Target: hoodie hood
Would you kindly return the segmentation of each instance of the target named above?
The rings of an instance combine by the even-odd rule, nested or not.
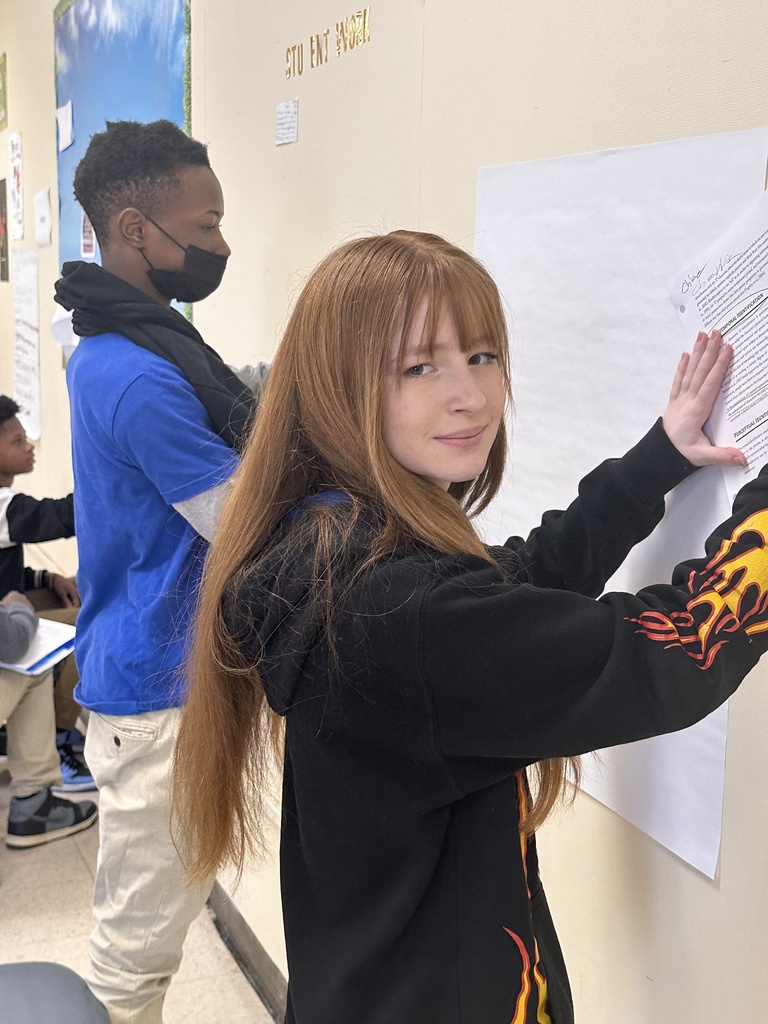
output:
[[[290,709],[298,682],[313,662],[314,667],[334,664],[329,651],[326,630],[329,614],[327,590],[323,579],[317,580],[317,529],[311,506],[350,502],[349,496],[340,491],[326,491],[311,497],[286,517],[280,527],[277,542],[233,577],[223,599],[223,618],[237,645],[248,660],[257,665],[270,707],[282,716]],[[349,533],[345,516],[338,518],[338,549],[332,554],[333,574],[332,609],[354,573],[355,568],[366,561],[374,534],[372,524],[357,520]]]

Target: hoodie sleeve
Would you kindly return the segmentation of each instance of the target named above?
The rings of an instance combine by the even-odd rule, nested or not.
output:
[[[608,593],[596,601],[571,591],[504,583],[496,567],[468,560],[449,578],[437,580],[423,597],[420,659],[435,717],[437,742],[448,758],[485,757],[514,758],[526,763],[548,757],[571,755],[689,727],[721,704],[738,686],[768,646],[768,467],[736,497],[732,516],[708,537],[705,557],[678,564],[670,583],[647,587],[638,593]]]
[[[73,499],[72,493],[61,499],[44,498],[37,499],[25,494],[6,490],[0,498],[0,547],[9,547],[16,544],[43,542],[56,539],[72,537],[75,532]]]
[[[504,546],[518,555],[524,580],[537,586],[571,590],[595,598],[601,593],[606,582],[620,566],[633,546],[648,536],[663,517],[665,509],[664,495],[696,470],[677,450],[669,440],[659,419],[645,437],[622,458],[606,460],[581,481],[577,499],[564,511],[546,512],[540,526],[525,540],[511,537]]]

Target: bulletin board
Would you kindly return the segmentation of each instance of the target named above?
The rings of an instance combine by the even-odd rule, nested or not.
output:
[[[58,168],[60,215],[60,261],[97,258],[97,245],[71,190],[75,169],[94,133],[104,130],[106,120],[132,120],[144,122],[165,118],[190,131],[190,0],[64,0],[54,10],[56,99],[58,127]]]

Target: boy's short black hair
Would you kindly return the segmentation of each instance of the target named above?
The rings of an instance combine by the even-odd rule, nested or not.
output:
[[[21,411],[19,406],[11,397],[4,395],[0,395],[0,431],[4,428],[6,422],[16,416]]]
[[[165,119],[147,123],[128,121],[106,122],[106,131],[93,135],[83,157],[77,166],[74,178],[74,194],[90,220],[102,251],[108,247],[108,221],[115,212],[132,206],[149,216],[157,215],[168,195],[179,182],[179,172],[190,166],[210,166],[206,146],[186,135],[177,125]]]

